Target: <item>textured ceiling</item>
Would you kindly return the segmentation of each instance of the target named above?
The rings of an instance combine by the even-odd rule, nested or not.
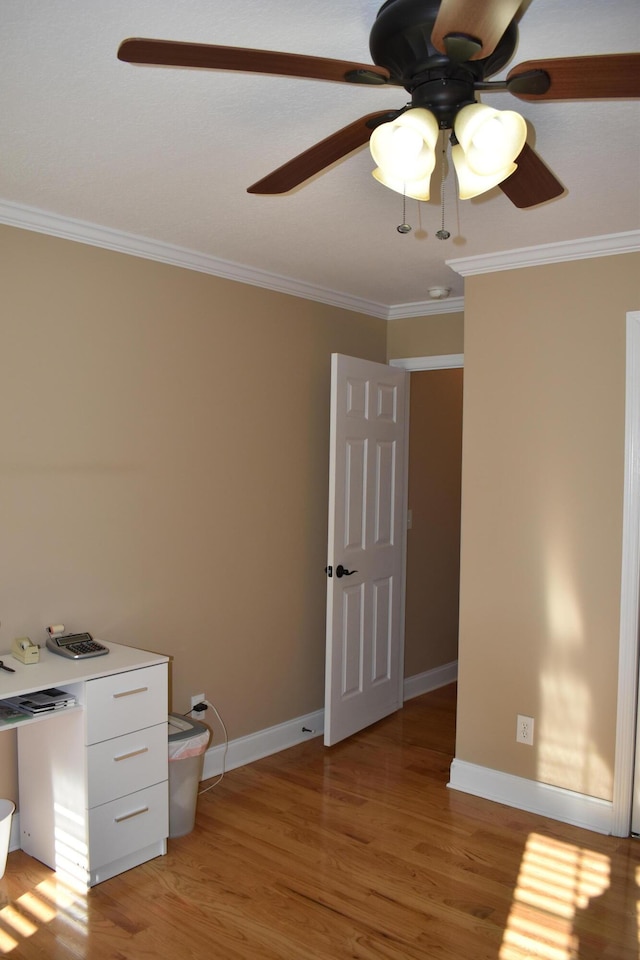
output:
[[[0,201],[171,245],[385,307],[427,301],[429,286],[443,284],[462,296],[464,283],[445,260],[636,230],[640,224],[639,180],[640,114],[637,102],[522,103],[504,94],[481,95],[485,103],[522,112],[529,124],[529,140],[567,190],[561,198],[528,210],[516,210],[498,188],[473,201],[457,201],[451,170],[445,182],[445,223],[452,236],[447,242],[434,237],[441,221],[439,167],[434,174],[431,202],[408,201],[406,218],[414,230],[403,236],[395,228],[403,220],[402,197],[374,182],[370,154],[365,146],[289,194],[270,198],[246,194],[246,187],[303,150],[366,113],[403,106],[409,96],[399,89],[208,71],[134,66],[116,60],[120,40],[134,36],[247,46],[369,62],[368,34],[381,0],[324,0],[314,5],[293,0],[107,0],[2,0],[0,15]],[[632,51],[639,49],[640,23],[637,0],[530,0],[520,10],[520,44],[510,65],[533,58]]]

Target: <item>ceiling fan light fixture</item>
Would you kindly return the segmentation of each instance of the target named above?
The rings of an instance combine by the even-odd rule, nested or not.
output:
[[[397,179],[387,176],[383,170],[378,167],[372,171],[372,175],[378,182],[392,190],[408,198],[415,199],[421,201],[428,201],[430,197],[430,174],[424,178],[412,181],[405,181],[401,179]]]
[[[452,147],[451,155],[457,177],[459,190],[458,195],[461,200],[470,199],[486,192],[496,186],[516,171],[517,167],[515,163],[508,164],[502,169],[490,175],[480,175],[471,169],[461,145],[457,144]]]
[[[439,126],[434,114],[423,108],[416,108],[406,111],[393,120],[379,125],[374,130],[370,138],[370,151],[374,161],[386,179],[380,181],[386,184],[386,180],[414,182],[421,181],[430,176],[435,166],[435,148],[438,140]]]
[[[494,176],[512,164],[521,152],[526,140],[527,128],[524,118],[515,111],[500,111],[483,104],[475,103],[463,107],[456,116],[454,123],[455,136],[464,153],[467,164],[474,173],[483,176]]]

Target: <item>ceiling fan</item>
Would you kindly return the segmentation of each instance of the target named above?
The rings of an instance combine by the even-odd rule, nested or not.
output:
[[[487,80],[509,62],[517,46],[518,31],[514,18],[523,0],[387,0],[379,10],[370,34],[370,49],[373,65],[288,53],[194,43],[134,38],[124,40],[118,50],[118,59],[133,63],[259,73],[360,84],[392,85],[405,88],[412,100],[398,110],[369,113],[311,147],[249,187],[249,194],[278,194],[287,192],[369,141],[375,128],[394,121],[409,110],[430,111],[440,130],[452,129],[452,143],[457,143],[454,125],[462,109],[476,103],[476,92],[506,91],[523,101],[639,98],[640,94],[640,54],[634,53],[572,57],[522,62],[510,70],[504,82]],[[525,141],[515,159],[515,170],[497,185],[514,205],[523,209],[558,197],[565,189],[534,150]]]

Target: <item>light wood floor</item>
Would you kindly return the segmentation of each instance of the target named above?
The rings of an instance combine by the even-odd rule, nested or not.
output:
[[[328,751],[318,739],[227,774],[219,786],[199,798],[196,828],[189,836],[169,841],[169,854],[95,887],[86,895],[71,892],[51,871],[20,852],[10,854],[4,879],[0,881],[0,953],[16,960],[144,960],[512,960],[638,960],[638,915],[640,840],[606,838],[446,789],[454,741],[455,685],[409,701],[401,712]]]

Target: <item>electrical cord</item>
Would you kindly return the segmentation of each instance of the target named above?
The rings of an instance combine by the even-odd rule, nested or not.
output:
[[[216,780],[212,784],[197,792],[199,796],[209,791],[218,785],[224,777],[226,760],[229,744],[228,732],[225,724],[220,714],[214,704],[205,699],[201,703],[205,705],[204,709],[196,709],[202,705],[198,704],[190,711],[185,715],[188,716],[204,712],[208,708],[212,709],[224,733],[224,748],[222,760],[222,771]]]

